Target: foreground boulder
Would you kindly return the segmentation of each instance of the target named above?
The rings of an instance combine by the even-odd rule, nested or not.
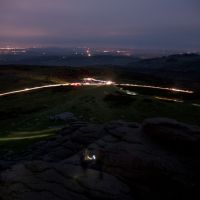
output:
[[[144,121],[143,126],[143,130],[144,132],[158,143],[165,145],[170,148],[173,148],[178,151],[184,153],[199,153],[200,151],[200,128],[182,123],[180,123],[175,120],[163,118],[152,118],[154,119],[149,119]]]
[[[62,164],[49,163],[38,161],[34,161],[28,162],[14,166],[12,170],[8,170],[2,175],[1,180],[5,183],[1,189],[1,195],[3,199],[12,200],[16,199],[25,200],[50,200],[63,199],[76,200],[99,199],[122,200],[120,199],[128,200],[132,200],[130,189],[125,184],[121,182],[115,177],[108,174],[104,174],[104,178],[101,180],[99,177],[98,171],[90,169],[88,169],[86,173],[78,166],[68,164],[66,165]]]
[[[2,200],[56,199],[134,199],[138,200],[149,199],[160,199],[164,200],[173,199],[200,199],[200,161],[198,153],[194,153],[184,154],[184,144],[187,152],[191,144],[196,145],[195,149],[198,149],[199,135],[199,128],[180,123],[174,120],[160,119],[148,119],[142,124],[119,121],[112,122],[102,125],[89,124],[84,122],[74,122],[60,131],[57,135],[36,144],[20,154],[13,154],[12,156],[4,158],[4,162],[9,164],[8,169],[4,168],[1,173],[0,186],[0,192]],[[86,167],[81,164],[81,157],[82,151],[87,148],[91,154],[96,156],[96,160],[89,162]],[[96,161],[101,157],[101,162]]]

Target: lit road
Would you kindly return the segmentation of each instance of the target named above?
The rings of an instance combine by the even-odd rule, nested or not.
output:
[[[99,79],[89,78],[84,78],[82,82],[67,83],[61,84],[52,84],[35,87],[22,89],[20,90],[16,90],[3,93],[0,93],[0,96],[6,96],[14,94],[29,92],[31,91],[43,89],[50,88],[65,86],[108,86],[112,85],[117,86],[123,86],[136,87],[147,88],[156,89],[165,90],[173,92],[182,93],[187,93],[191,94],[194,93],[193,91],[189,90],[184,90],[176,88],[170,88],[155,86],[148,85],[130,84],[122,83],[124,84],[116,83],[111,81],[97,80]]]

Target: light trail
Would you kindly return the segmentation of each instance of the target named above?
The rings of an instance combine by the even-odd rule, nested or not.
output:
[[[106,81],[92,78],[85,78],[82,80],[90,83],[91,82],[98,82],[103,84],[104,83],[105,85],[109,85],[124,86],[136,87],[147,88],[155,89],[166,90],[170,91],[183,93],[187,93],[191,94],[195,92],[194,91],[188,90],[184,90],[176,88],[161,87],[157,86],[146,85],[138,84],[118,84],[114,82],[110,81]]]
[[[94,86],[111,85],[111,83],[109,82],[104,83],[106,84],[98,83],[85,83],[79,82],[81,83],[75,82],[77,83],[73,83],[57,84],[45,85],[31,88],[27,88],[19,90],[16,90],[4,93],[0,93],[0,97],[2,96],[6,96],[14,94],[23,93],[36,90],[48,88],[58,87],[65,86]]]
[[[66,86],[108,86],[112,85],[117,86],[125,86],[136,87],[147,88],[165,90],[172,91],[174,92],[187,93],[191,94],[194,93],[193,91],[189,90],[183,90],[175,88],[168,88],[156,86],[147,85],[131,84],[120,84],[113,82],[109,80],[108,81],[100,80],[92,78],[85,78],[84,77],[83,82],[66,83],[62,84],[54,84],[39,86],[37,87],[27,88],[19,90],[9,91],[11,92],[0,93],[0,97],[2,96],[6,96],[14,94],[22,93],[32,91],[41,89],[57,87]]]
[[[175,92],[186,93],[192,94],[195,92],[190,90],[185,90],[174,88],[161,87],[157,86],[144,85],[134,84],[117,84],[115,85],[124,86],[136,87],[147,88],[155,89],[166,90]]]
[[[157,96],[153,98],[160,100],[171,101],[179,103],[183,103],[184,101],[183,100],[173,99],[162,97],[157,97]]]
[[[0,96],[6,96],[8,95],[20,93],[32,91],[46,88],[58,87],[63,86],[67,86],[71,85],[70,83],[66,83],[64,84],[57,84],[47,85],[41,86],[30,88],[26,88],[21,90],[17,90],[4,93],[1,93]]]
[[[200,104],[194,104],[196,103],[192,104],[193,106],[200,107]]]

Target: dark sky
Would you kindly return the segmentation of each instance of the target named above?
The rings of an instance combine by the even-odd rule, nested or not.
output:
[[[175,49],[200,50],[200,0],[0,0],[0,47],[8,45],[15,46],[17,45],[21,47],[38,45],[45,46],[64,46],[119,47],[141,48],[154,49]]]

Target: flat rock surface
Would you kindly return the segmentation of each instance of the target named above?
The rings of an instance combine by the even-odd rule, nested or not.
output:
[[[63,129],[56,135],[44,141],[38,142],[23,152],[18,154],[12,153],[7,156],[1,156],[1,167],[0,192],[2,200],[9,200],[56,199],[136,199],[200,199],[200,161],[198,152],[199,136],[199,127],[195,127],[180,123],[176,121],[168,119],[157,118],[147,120],[142,124],[119,121],[115,121],[101,125],[75,121]],[[87,148],[91,155],[96,155],[96,160],[89,161],[86,167],[82,164],[81,159],[82,151]],[[185,149],[189,149],[189,153],[185,153],[182,146],[183,142]],[[191,143],[196,146],[191,151]],[[174,148],[176,141],[178,146]]]
[[[106,199],[132,199],[130,193],[130,189],[126,185],[121,182],[115,177],[111,175],[104,173],[104,179],[99,179],[99,175],[98,171],[92,169],[88,169],[85,173],[82,168],[78,166],[50,163],[52,164],[41,161],[33,161],[31,162],[26,162],[15,166],[10,170],[8,170],[2,174],[1,179],[5,184],[1,187],[1,195],[4,197],[1,199],[8,199],[12,200],[14,199],[27,200],[54,199],[93,199],[97,198]]]

